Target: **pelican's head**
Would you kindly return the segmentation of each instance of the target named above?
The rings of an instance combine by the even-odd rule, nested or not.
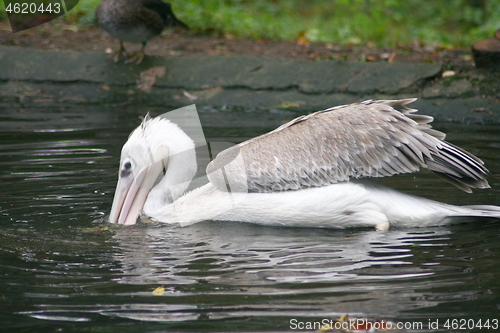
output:
[[[195,174],[197,166],[194,142],[175,124],[169,120],[160,117],[152,118],[148,114],[140,125],[130,135],[122,150],[121,154],[118,181],[109,219],[111,223],[124,224],[128,225],[135,224],[142,210],[148,213],[171,203],[184,193]]]

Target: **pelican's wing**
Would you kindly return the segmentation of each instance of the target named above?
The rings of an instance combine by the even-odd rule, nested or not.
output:
[[[423,168],[428,168],[464,191],[471,192],[470,187],[485,188],[490,187],[484,177],[487,172],[481,160],[460,148],[443,141],[446,135],[431,128],[429,124],[433,119],[431,116],[412,114],[417,111],[404,106],[415,99],[396,100],[368,101],[360,103],[336,107],[297,118],[271,132],[244,142],[221,153],[210,163],[207,169],[211,183],[221,190],[232,189],[262,192],[292,190],[326,185],[355,178],[368,177],[384,177],[402,173],[411,173]],[[224,167],[224,173],[210,173]]]

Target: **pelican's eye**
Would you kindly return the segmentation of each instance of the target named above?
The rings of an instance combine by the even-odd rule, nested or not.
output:
[[[120,173],[120,177],[125,177],[129,175],[131,173],[132,169],[132,163],[129,161],[127,161],[123,163]]]

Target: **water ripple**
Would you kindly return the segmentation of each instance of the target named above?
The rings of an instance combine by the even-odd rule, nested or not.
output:
[[[40,115],[23,113],[6,115],[0,148],[0,273],[0,318],[3,326],[12,331],[25,329],[113,331],[131,325],[142,330],[185,331],[288,330],[291,317],[305,320],[334,319],[344,314],[402,320],[422,320],[468,316],[472,318],[495,317],[498,313],[500,240],[497,221],[477,221],[467,224],[442,228],[405,229],[376,232],[369,230],[332,230],[276,228],[237,223],[206,222],[183,228],[159,224],[142,224],[132,227],[109,225],[102,222],[110,207],[116,180],[119,149],[131,126],[137,123],[137,110],[130,111],[130,116],[117,112],[58,112],[50,110]],[[409,192],[447,201],[500,204],[496,190],[478,192],[471,196],[464,196],[429,175],[394,177],[389,182]],[[462,140],[459,144],[485,155],[494,167],[500,165],[497,150],[500,137],[497,130],[481,135],[481,129],[468,128],[455,134]],[[234,128],[229,132],[232,139],[253,136],[255,129]],[[217,123],[216,129],[207,131],[225,140],[224,127]],[[11,128],[17,120],[26,125],[25,129]],[[151,292],[160,285],[165,289],[160,296]],[[69,119],[75,122],[73,126],[63,123]],[[283,119],[272,118],[277,124]]]

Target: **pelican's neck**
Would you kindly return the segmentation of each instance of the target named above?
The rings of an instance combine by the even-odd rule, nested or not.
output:
[[[143,208],[144,212],[149,216],[154,215],[154,212],[178,199],[180,196],[184,194],[195,175],[197,170],[196,157],[194,149],[192,149],[170,156],[167,165],[160,170],[161,174],[165,171],[165,175],[158,184],[151,189]]]
[[[144,205],[143,210],[147,215],[151,216],[156,211],[178,199],[187,189],[197,170],[197,165],[195,147],[194,142],[181,130],[176,126],[169,129],[168,134],[162,136],[164,140],[160,147],[165,147],[168,151],[168,157],[156,161],[156,167],[151,166],[148,172],[148,178],[151,171],[151,177],[157,178],[163,176],[159,182],[151,189]]]

